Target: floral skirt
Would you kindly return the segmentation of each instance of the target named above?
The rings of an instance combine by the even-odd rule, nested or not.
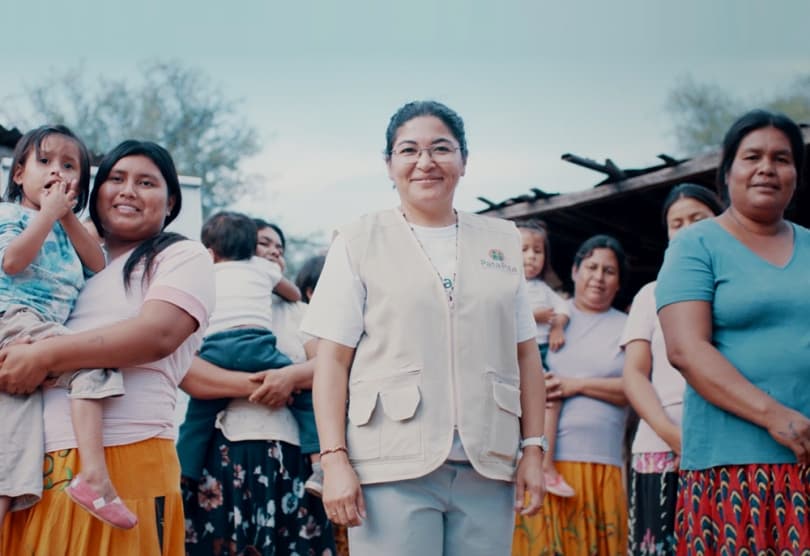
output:
[[[677,512],[675,525],[679,556],[743,555],[754,556],[767,555],[810,556],[810,467],[796,464],[750,464],[722,466],[696,471],[682,471],[680,475]]]
[[[46,453],[43,474],[43,496],[40,502],[28,509],[8,514],[3,532],[3,542],[0,551],[4,556],[174,556],[182,554],[184,533],[183,512],[179,483],[180,469],[174,442],[168,439],[151,439],[131,444],[105,448],[105,457],[112,482],[123,501],[138,516],[139,524],[130,530],[116,529],[103,523],[75,504],[63,491],[80,467],[79,453],[75,448]]]
[[[626,500],[620,467],[602,464],[573,462],[555,462],[556,468],[577,493],[571,498],[563,498],[547,494],[540,512],[531,518],[517,515],[512,550],[513,556],[627,556],[627,517]]]
[[[218,429],[206,457],[201,481],[195,484],[184,479],[182,487],[186,519],[186,554],[190,556],[268,556],[305,555],[332,556],[335,552],[332,525],[326,518],[321,500],[305,492],[304,483],[312,471],[308,456],[302,456],[299,447],[278,441],[228,441]]]
[[[671,452],[633,453],[630,475],[630,504],[629,508],[630,554],[634,556],[669,556],[675,554],[674,523],[677,499],[678,477],[675,454]]]

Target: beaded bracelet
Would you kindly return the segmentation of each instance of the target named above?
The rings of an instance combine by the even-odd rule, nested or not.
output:
[[[339,452],[343,452],[347,454],[348,456],[348,451],[346,447],[346,446],[341,445],[330,449],[324,450],[320,452],[320,456],[322,457],[326,455]]]

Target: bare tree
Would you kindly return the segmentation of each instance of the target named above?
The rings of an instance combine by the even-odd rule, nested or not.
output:
[[[721,143],[725,132],[734,121],[747,110],[760,107],[785,113],[796,121],[810,123],[810,73],[796,79],[781,91],[766,99],[740,99],[717,85],[698,82],[688,76],[668,94],[666,108],[673,118],[678,146],[685,154],[692,155],[708,149],[715,148]]]
[[[259,180],[258,176],[248,176],[240,168],[240,161],[260,151],[258,132],[238,112],[240,101],[231,99],[200,70],[184,66],[178,62],[153,62],[143,63],[138,81],[100,76],[90,81],[83,67],[75,68],[37,84],[26,87],[27,98],[37,122],[62,123],[72,128],[94,153],[103,153],[124,139],[134,138],[154,141],[164,146],[172,153],[180,173],[199,177],[203,180],[202,199],[204,216],[256,191]]]

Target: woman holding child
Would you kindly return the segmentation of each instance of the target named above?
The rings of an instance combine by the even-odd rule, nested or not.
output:
[[[560,556],[591,554],[610,556],[624,556],[627,551],[627,511],[622,480],[622,439],[625,427],[626,403],[621,376],[624,357],[619,342],[627,315],[611,307],[626,273],[624,252],[618,241],[607,235],[597,235],[585,241],[576,253],[572,270],[574,296],[569,302],[570,321],[565,331],[566,341],[564,347],[548,353],[546,381],[548,400],[562,400],[554,457],[557,470],[576,493],[571,497],[549,496],[537,517],[517,516],[512,554],[516,556],[534,556],[541,554]]]
[[[42,500],[30,509],[10,514],[4,530],[2,554],[17,554],[86,556],[106,554],[148,556],[183,553],[184,529],[182,502],[178,479],[180,471],[174,443],[174,409],[178,387],[202,339],[214,299],[213,271],[210,257],[199,244],[163,230],[181,211],[181,191],[176,171],[169,153],[152,142],[126,141],[108,152],[99,166],[88,205],[92,219],[104,240],[110,263],[86,282],[67,324],[74,334],[40,340],[31,345],[13,345],[0,352],[0,391],[32,391],[49,376],[87,368],[118,368],[123,376],[125,395],[103,401],[103,444],[110,477],[122,501],[137,515],[138,525],[128,530],[111,528],[73,503],[63,490],[81,468],[72,427],[67,389],[46,387],[44,394],[45,463]],[[100,508],[111,501],[101,498]]]
[[[218,305],[211,322],[231,325],[222,331],[220,325],[207,336],[200,357],[196,358],[182,386],[192,397],[186,422],[181,427],[182,485],[187,522],[186,554],[200,556],[253,554],[271,556],[314,553],[320,555],[335,554],[332,531],[319,499],[304,491],[312,484],[313,453],[318,454],[310,394],[315,341],[298,333],[299,322],[293,318],[300,310],[290,310],[281,297],[270,294],[281,279],[283,244],[277,231],[237,213],[218,213],[203,226],[203,240],[216,259]],[[222,334],[236,342],[230,358],[211,357]],[[216,417],[202,422],[195,408],[213,404],[218,404]],[[197,434],[204,433],[204,443],[191,450],[187,432],[195,421]],[[244,299],[246,295],[256,296],[250,304]],[[291,290],[275,289],[290,296]]]

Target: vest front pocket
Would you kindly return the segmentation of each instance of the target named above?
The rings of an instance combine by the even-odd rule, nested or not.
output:
[[[401,385],[386,387],[379,393],[385,418],[382,424],[381,447],[381,454],[383,458],[406,458],[422,454],[421,422],[414,418],[421,401],[421,395],[418,384]],[[413,377],[418,380],[418,374]]]
[[[421,401],[421,393],[420,389],[421,373],[418,369],[408,369],[383,377],[376,377],[357,382],[351,385],[346,433],[347,447],[349,451],[350,460],[357,461],[404,459],[415,457],[423,453],[421,423],[416,417]]]
[[[380,424],[373,421],[380,421],[379,415],[373,418],[377,402],[378,392],[376,388],[370,389],[362,389],[358,388],[352,392],[349,400],[348,419],[346,430],[346,439],[349,456],[351,461],[359,461],[380,458]]]
[[[520,438],[520,423],[519,419],[521,415],[520,390],[511,384],[496,381],[492,383],[493,391],[494,409],[492,419],[492,428],[490,432],[489,447],[488,451],[489,455],[504,459],[513,463],[517,455]]]

